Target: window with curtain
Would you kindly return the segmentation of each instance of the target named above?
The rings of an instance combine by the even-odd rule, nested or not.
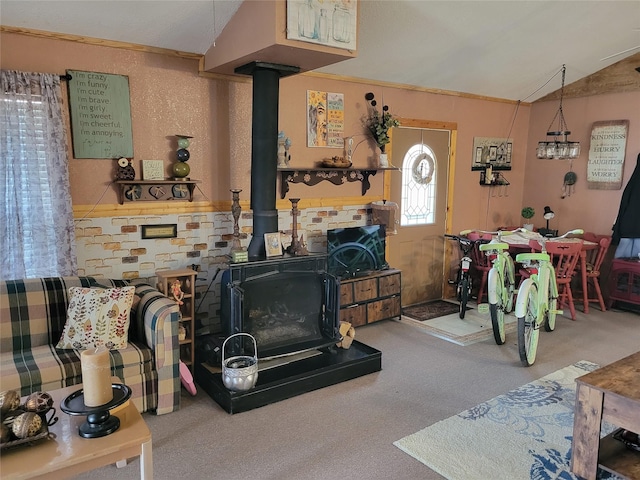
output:
[[[66,137],[61,105],[60,79],[58,75],[0,70],[0,187],[1,210],[4,226],[0,241],[0,276],[3,280],[77,274],[74,227],[69,180]]]

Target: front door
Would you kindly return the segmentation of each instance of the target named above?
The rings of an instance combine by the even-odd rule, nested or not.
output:
[[[400,221],[396,226],[397,234],[388,236],[388,261],[391,266],[402,271],[402,302],[404,306],[443,298],[444,270],[443,236],[445,232],[447,213],[447,196],[452,126],[423,121],[406,121],[401,121],[402,126],[393,129],[390,155],[393,166],[398,167],[401,171],[388,174],[388,199],[398,205]]]

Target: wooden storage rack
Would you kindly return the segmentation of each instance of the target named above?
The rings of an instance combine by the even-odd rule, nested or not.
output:
[[[401,270],[389,269],[364,276],[341,280],[340,285],[340,320],[351,323],[355,327],[387,319],[401,316]]]
[[[184,294],[180,308],[180,325],[186,329],[186,337],[179,341],[180,347],[180,358],[189,368],[193,375],[195,360],[194,336],[195,324],[195,287],[197,272],[191,269],[179,269],[177,270],[164,270],[155,272],[158,278],[158,289],[170,299],[175,300],[171,292],[171,285],[175,280],[179,280]]]

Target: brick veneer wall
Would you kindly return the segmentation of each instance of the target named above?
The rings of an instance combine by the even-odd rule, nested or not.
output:
[[[219,212],[87,218],[76,220],[76,232],[78,267],[78,274],[109,278],[145,278],[155,285],[157,270],[188,268],[197,264],[196,304],[197,334],[220,332],[219,316],[221,271],[227,268],[229,251],[232,243],[233,219],[231,212]],[[333,228],[366,225],[369,217],[367,204],[342,207],[299,209],[297,229],[311,253],[326,253],[326,231]],[[150,224],[177,224],[177,238],[141,239],[141,226]],[[292,211],[280,209],[277,214],[284,247],[290,245],[292,232]],[[239,223],[243,246],[248,246],[252,229],[252,212],[243,211]]]

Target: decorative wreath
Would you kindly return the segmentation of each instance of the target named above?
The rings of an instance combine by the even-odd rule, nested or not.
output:
[[[425,153],[421,153],[414,159],[412,166],[412,173],[414,181],[421,184],[429,184],[432,180],[435,170],[435,162],[431,155]]]

